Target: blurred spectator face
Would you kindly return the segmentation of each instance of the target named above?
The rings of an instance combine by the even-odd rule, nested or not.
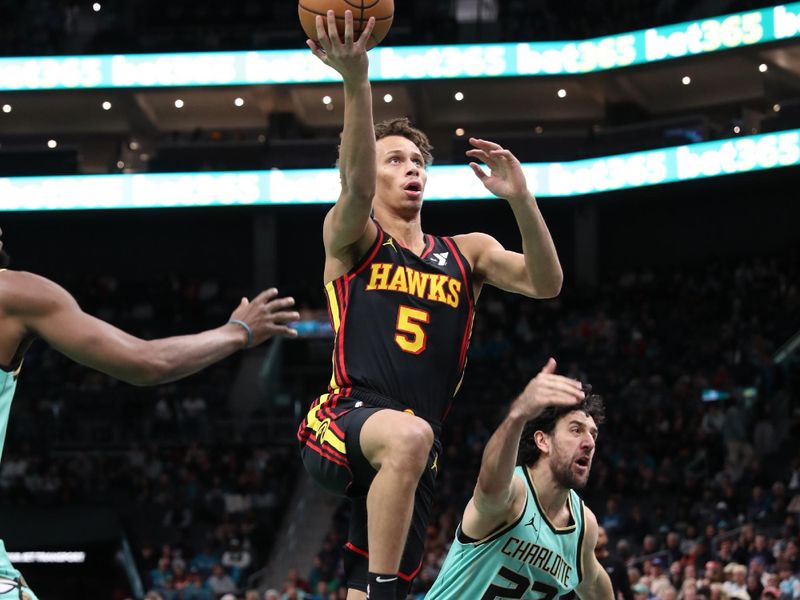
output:
[[[755,537],[754,546],[756,551],[763,552],[766,548],[766,536],[762,534],[757,534]]]
[[[164,571],[166,571],[170,569],[170,559],[166,557],[161,557],[158,562],[158,566],[159,570]]]
[[[438,562],[439,556],[439,552],[435,551],[431,551],[426,554],[426,560],[427,564],[432,565],[436,565]]]
[[[688,564],[684,570],[684,575],[685,579],[689,579],[696,580],[697,578],[697,570],[695,564]]]
[[[283,588],[284,598],[291,598],[297,595],[296,594],[297,588],[293,581],[287,579],[284,583]]]
[[[649,597],[649,588],[645,585],[640,583],[633,586],[632,589],[635,600],[647,600]]]
[[[676,590],[673,587],[669,586],[662,589],[658,596],[659,600],[676,600],[677,596]]]
[[[666,540],[666,544],[668,548],[677,548],[680,543],[680,539],[679,535],[675,532],[670,532],[667,536]]]
[[[624,560],[625,560],[631,556],[630,546],[626,540],[622,539],[618,541],[616,549],[618,556]]]
[[[280,600],[280,596],[278,592],[275,590],[270,590],[266,591],[264,596],[264,600]]]
[[[670,566],[669,571],[672,578],[676,579],[680,579],[681,575],[682,567],[681,563],[678,561],[674,561]]]
[[[784,559],[789,561],[793,561],[797,558],[798,554],[798,545],[794,540],[790,540],[787,544],[784,554]]]
[[[598,536],[596,545],[595,550],[596,553],[600,551],[604,551],[608,543],[608,538],[605,530],[601,525],[598,529]]]
[[[741,565],[733,568],[733,579],[736,584],[740,586],[744,586],[746,584],[747,568]]]
[[[717,563],[714,561],[708,561],[705,565],[704,572],[704,578],[712,582],[715,578],[717,569]]]
[[[151,544],[145,543],[141,549],[140,553],[142,558],[146,561],[150,559],[154,554],[154,550]]]
[[[792,571],[788,564],[781,564],[778,571],[778,576],[781,581],[789,580],[792,576]]]
[[[660,557],[655,557],[651,562],[651,573],[650,573],[652,577],[657,577],[662,575],[664,566],[663,561]]]
[[[713,583],[710,587],[710,600],[721,600],[723,596],[722,593],[722,588],[721,584],[717,583]]]
[[[328,591],[328,587],[327,582],[323,581],[319,581],[317,584],[317,592],[320,596],[324,596]]]
[[[651,554],[657,551],[657,541],[655,536],[650,535],[646,535],[643,541],[643,546],[642,550],[644,554]]]
[[[257,590],[247,590],[245,594],[244,600],[259,600],[259,595]]]

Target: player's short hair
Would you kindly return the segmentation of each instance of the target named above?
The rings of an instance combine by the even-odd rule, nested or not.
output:
[[[375,126],[375,131],[376,141],[391,136],[399,136],[404,137],[414,143],[419,149],[423,157],[426,167],[433,163],[432,146],[427,135],[420,130],[412,126],[409,119],[405,117],[400,117],[379,122]]]
[[[566,415],[576,410],[581,411],[592,418],[598,426],[604,422],[605,418],[604,404],[602,397],[596,394],[589,394],[585,387],[586,398],[579,404],[571,406],[549,406],[536,418],[527,422],[523,429],[518,452],[518,465],[531,466],[537,462],[540,456],[541,452],[534,439],[535,432],[541,431],[547,434],[552,434],[559,420]]]

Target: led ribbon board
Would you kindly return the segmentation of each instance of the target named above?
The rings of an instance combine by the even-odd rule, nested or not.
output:
[[[373,81],[563,75],[589,73],[790,39],[800,36],[800,2],[600,38],[575,41],[528,43],[394,47],[379,47],[371,52],[370,76]],[[66,89],[214,86],[219,85],[286,84],[328,82],[340,80],[337,74],[314,58],[307,49],[298,50],[231,52],[10,58],[0,59],[0,91]]]
[[[339,173],[334,169],[292,170],[159,174],[138,174],[0,178],[0,211],[74,210],[315,204],[335,202],[339,188]],[[567,197],[721,176],[791,166],[800,164],[800,129],[599,158],[557,163],[529,163],[523,165],[530,189],[537,197]],[[493,198],[467,166],[431,166],[426,194],[427,201],[476,200]]]

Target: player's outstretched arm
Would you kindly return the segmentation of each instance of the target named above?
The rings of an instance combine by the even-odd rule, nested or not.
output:
[[[492,532],[498,526],[515,518],[524,508],[525,494],[523,481],[513,476],[522,432],[527,421],[535,418],[549,405],[573,405],[583,400],[584,396],[580,382],[555,374],[556,362],[552,357],[537,376],[531,380],[522,393],[512,404],[507,416],[491,437],[483,454],[480,472],[473,496],[465,512],[462,527],[467,536],[479,539]]]
[[[458,237],[457,241],[464,252],[472,258],[473,268],[477,275],[487,282],[499,288],[537,298],[549,298],[557,296],[560,292],[563,281],[563,273],[551,235],[533,195],[529,190],[520,162],[510,151],[491,141],[469,138],[473,148],[466,153],[469,157],[484,163],[491,171],[487,174],[477,162],[470,162],[471,169],[491,193],[507,200],[513,211],[522,237],[523,254],[507,251],[491,236],[476,233]]]
[[[584,572],[582,581],[575,590],[581,600],[614,600],[614,594],[612,584],[608,574],[596,558],[594,551],[598,536],[598,525],[595,515],[588,507],[584,506],[584,516],[586,531],[582,548],[582,554],[580,558],[583,562]]]
[[[339,165],[342,189],[338,201],[326,217],[324,227],[324,242],[329,255],[336,257],[343,255],[366,234],[371,234],[370,239],[376,234],[375,227],[369,219],[375,190],[377,172],[371,88],[368,75],[367,43],[374,28],[375,20],[371,18],[358,39],[354,41],[353,14],[348,9],[345,13],[345,28],[344,39],[340,39],[333,10],[324,18],[317,15],[316,22],[318,42],[307,40],[307,44],[318,59],[341,74],[344,85],[344,122],[339,157]]]
[[[77,362],[134,385],[152,385],[176,380],[196,372],[242,349],[260,344],[274,335],[297,335],[287,324],[299,320],[299,314],[291,310],[294,303],[292,298],[277,298],[278,290],[272,289],[261,293],[251,302],[244,299],[230,317],[247,325],[232,323],[196,334],[144,341],[82,311],[75,300],[66,290],[46,279],[29,273],[15,272],[10,297],[4,309],[21,324],[29,336],[41,337],[58,351]]]

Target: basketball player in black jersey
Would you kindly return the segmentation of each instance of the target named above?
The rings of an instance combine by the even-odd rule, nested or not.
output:
[[[353,498],[353,513],[346,551],[348,598],[377,600],[404,598],[420,567],[440,448],[439,430],[462,379],[475,302],[484,283],[535,298],[552,298],[559,293],[563,276],[551,236],[527,184],[518,159],[496,143],[472,138],[468,156],[489,166],[489,175],[475,162],[469,163],[475,174],[494,195],[508,200],[522,235],[523,254],[507,251],[493,237],[477,232],[444,239],[423,233],[420,214],[431,156],[428,138],[402,118],[374,126],[366,44],[375,22],[371,19],[359,39],[354,39],[352,13],[346,12],[344,38],[340,40],[332,11],[316,20],[319,42],[306,42],[316,57],[340,73],[344,82],[345,112],[339,163],[342,189],[338,200],[324,220],[323,237],[326,254],[324,278],[335,335],[332,378],[328,393],[316,399],[297,433],[305,466],[322,487]]]

